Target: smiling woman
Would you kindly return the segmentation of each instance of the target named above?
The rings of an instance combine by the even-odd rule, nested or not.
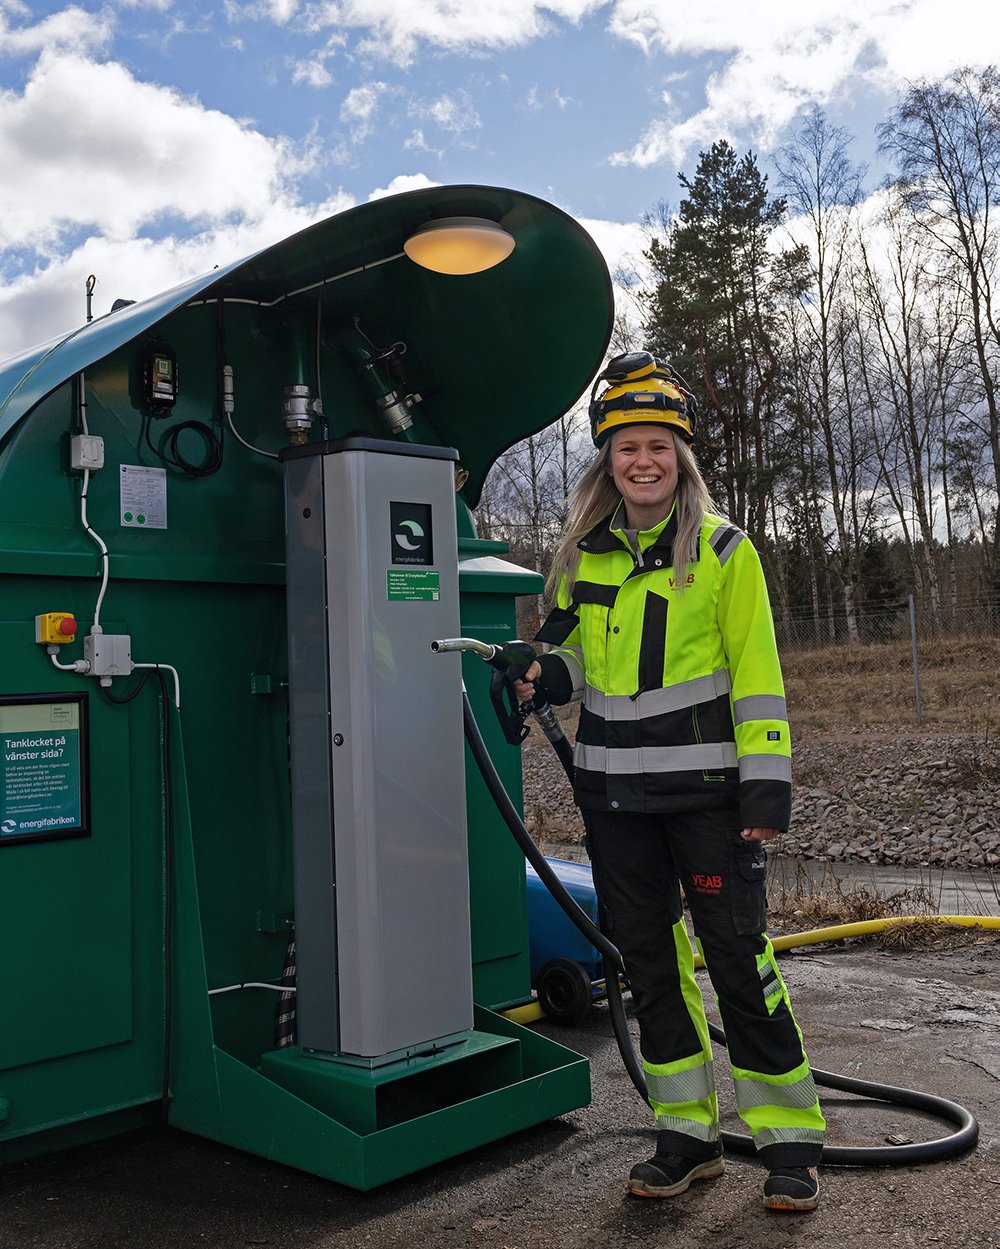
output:
[[[574,796],[583,816],[594,884],[632,989],[649,1101],[657,1130],[655,1154],[631,1169],[628,1191],[643,1197],[670,1198],[724,1171],[711,1047],[681,903],[682,888],[725,1024],[738,1109],[769,1172],[762,1198],[767,1209],[813,1210],[820,1199],[816,1171],[825,1130],[815,1086],[765,926],[766,842],[788,828],[791,811],[791,763],[787,716],[770,609],[759,558],[744,534],[709,509],[708,492],[690,446],[695,404],[681,377],[649,353],[635,351],[610,362],[596,383],[589,411],[597,454],[571,499],[566,532],[554,558],[553,580],[558,604],[535,639],[555,647],[528,667],[517,696],[560,704],[582,701],[575,751]]]

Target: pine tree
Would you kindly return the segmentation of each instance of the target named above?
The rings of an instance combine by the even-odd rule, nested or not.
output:
[[[686,194],[675,219],[667,221],[661,237],[654,238],[646,255],[656,275],[655,287],[645,297],[644,329],[649,347],[675,362],[702,396],[702,425],[696,445],[712,486],[734,521],[748,531],[762,549],[766,543],[767,504],[782,446],[765,427],[780,371],[775,309],[801,283],[801,251],[775,252],[769,240],[785,213],[784,200],[771,197],[752,152],[740,158],[729,144],[721,140],[700,155],[694,178],[679,177]]]

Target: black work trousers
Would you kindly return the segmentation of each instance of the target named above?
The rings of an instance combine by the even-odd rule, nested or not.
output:
[[[640,1031],[640,1046],[657,1125],[677,1152],[703,1157],[718,1136],[714,1075],[702,1000],[690,969],[690,949],[683,923],[681,889],[687,899],[695,934],[716,993],[727,1041],[740,1111],[768,1165],[812,1165],[820,1156],[823,1123],[803,1048],[766,930],[766,851],[761,843],[743,841],[736,808],[704,812],[653,814],[584,812],[587,840],[604,928],[622,955]]]

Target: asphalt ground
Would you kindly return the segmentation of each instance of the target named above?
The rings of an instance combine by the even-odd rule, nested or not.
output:
[[[0,1169],[0,1249],[244,1249],[344,1249],[348,1246],[505,1249],[577,1249],[635,1244],[683,1249],[711,1244],[714,1249],[900,1247],[996,1249],[1000,1244],[1000,940],[962,932],[938,950],[888,951],[851,941],[783,955],[782,966],[814,1066],[875,1081],[918,1088],[960,1102],[977,1116],[982,1131],[977,1149],[957,1159],[888,1169],[823,1168],[821,1208],[805,1215],[764,1211],[760,1195],[764,1172],[753,1159],[728,1158],[726,1174],[671,1200],[637,1199],[624,1192],[628,1168],[651,1152],[653,1127],[619,1062],[603,1004],[576,1029],[536,1026],[591,1058],[594,1095],[590,1106],[366,1194],[170,1129],[152,1128]],[[831,1144],[883,1144],[891,1134],[928,1141],[953,1129],[903,1109],[843,1094],[823,1094]],[[719,1050],[719,1084],[726,1128],[738,1131],[724,1059]]]

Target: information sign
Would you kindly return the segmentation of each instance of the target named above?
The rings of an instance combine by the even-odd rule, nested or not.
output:
[[[86,836],[90,834],[89,820],[87,710],[87,694],[0,696],[0,847],[31,841]]]

